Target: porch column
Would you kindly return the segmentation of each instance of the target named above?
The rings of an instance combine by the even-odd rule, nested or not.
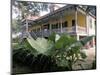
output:
[[[52,27],[51,29],[51,23],[49,23],[49,31],[51,35],[51,31]]]
[[[63,32],[62,29],[62,17],[61,15],[60,23],[61,27],[60,25],[61,29],[61,34]]]
[[[89,36],[89,30],[88,19],[87,12],[86,14],[86,32]]]
[[[93,47],[95,47],[95,37],[93,37],[92,44],[93,42]]]
[[[43,38],[43,25],[41,25],[41,34]]]
[[[26,32],[28,32],[28,22],[26,18]]]
[[[28,35],[28,20],[26,18],[26,33],[24,35],[26,38]]]
[[[42,26],[40,26],[40,34],[42,31]]]
[[[77,27],[78,25],[77,20],[78,22],[77,17],[77,6],[75,9],[75,30],[77,34]]]
[[[77,39],[78,42],[79,39],[79,35],[76,35]]]

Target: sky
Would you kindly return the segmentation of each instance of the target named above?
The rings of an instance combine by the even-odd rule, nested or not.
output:
[[[42,16],[50,12],[51,11],[42,11],[40,14],[40,16]],[[66,6],[65,5],[65,4],[55,4],[60,7]]]

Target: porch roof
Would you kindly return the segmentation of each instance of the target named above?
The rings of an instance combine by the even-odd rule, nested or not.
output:
[[[83,8],[78,6],[79,5],[69,5],[62,7],[56,10],[45,15],[40,17],[40,18],[37,19],[33,21],[34,20],[28,20],[28,23],[32,24],[29,26],[33,26],[34,24],[34,26],[39,23],[43,23],[46,22],[53,17],[61,15],[59,16],[63,16],[62,12],[64,12],[70,9],[75,10],[77,9],[75,8],[78,8],[84,12],[86,13],[86,12]],[[88,12],[88,14],[94,18],[96,17],[92,14],[93,13]],[[25,20],[22,21],[25,22]]]

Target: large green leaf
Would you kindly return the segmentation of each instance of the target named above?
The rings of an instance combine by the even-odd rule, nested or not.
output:
[[[49,52],[49,50],[51,50],[53,46],[53,42],[44,38],[37,38],[35,41],[31,36],[27,38],[28,41],[32,47],[38,51],[38,53],[40,53],[45,54]]]
[[[71,49],[71,48],[76,46],[80,46],[80,48],[81,48],[86,45],[89,41],[91,41],[94,36],[88,36],[86,37],[85,37],[82,39],[78,41],[74,42],[69,46],[67,50]]]
[[[65,46],[69,46],[73,44],[76,40],[68,35],[62,34],[64,35],[61,35],[59,39],[56,41],[55,45],[56,49],[61,49],[67,47]]]
[[[94,36],[88,36],[84,38],[79,41],[83,46],[86,45],[87,42],[91,41]]]

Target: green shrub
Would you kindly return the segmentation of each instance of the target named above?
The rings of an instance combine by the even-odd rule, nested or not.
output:
[[[58,71],[73,70],[73,67],[72,67],[78,60],[82,60],[86,58],[86,54],[82,51],[80,50],[86,43],[92,39],[92,36],[87,37],[79,41],[75,40],[77,39],[69,36],[70,35],[62,34],[61,36],[57,35],[56,37],[56,34],[52,34],[48,39],[42,38],[38,38],[35,40],[30,36],[27,38],[20,44],[19,45],[14,51],[13,49],[13,56],[14,60],[17,60],[23,63],[28,65],[33,68],[34,72],[43,72]]]

